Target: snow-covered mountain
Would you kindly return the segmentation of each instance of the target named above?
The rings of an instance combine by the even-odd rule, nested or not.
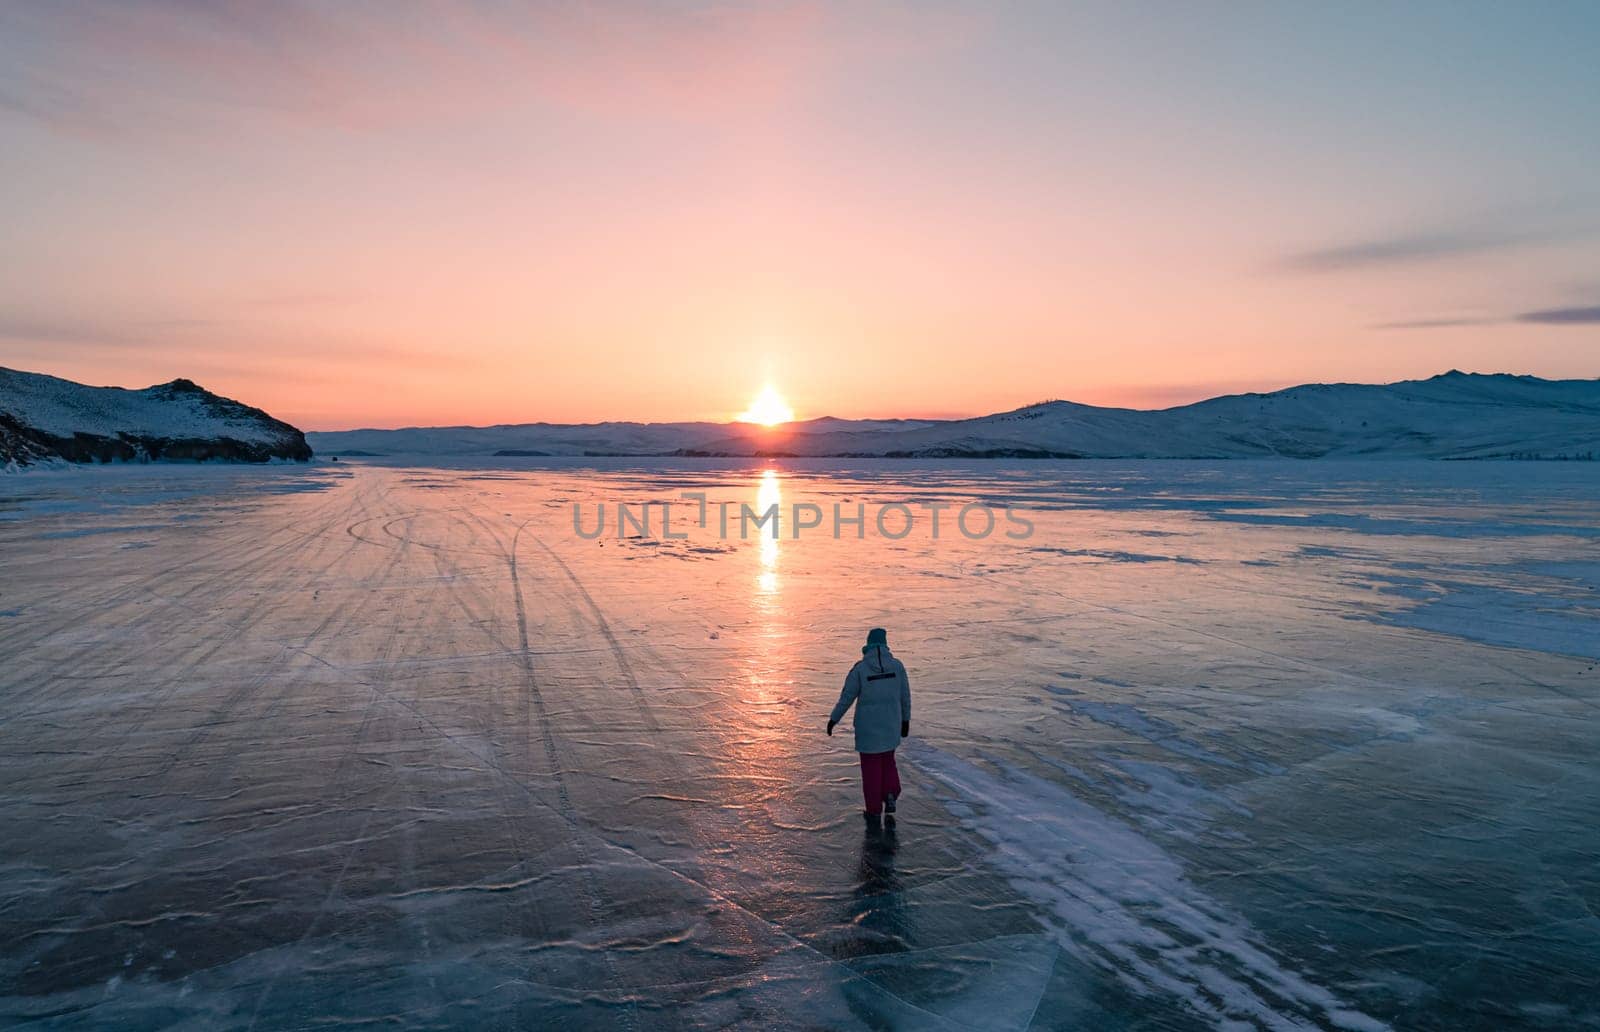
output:
[[[926,420],[848,420],[824,417],[771,429],[752,424],[700,422],[666,423],[609,422],[589,424],[513,424],[478,427],[468,426],[311,432],[306,437],[320,453],[354,455],[485,455],[506,454],[568,456],[663,455],[688,454],[751,455],[787,452],[790,443],[829,440],[836,434],[887,434],[948,424]],[[827,454],[809,449],[805,454]]]
[[[1600,456],[1600,380],[1546,380],[1531,376],[1467,374],[1453,371],[1429,379],[1381,385],[1312,384],[1269,393],[1225,396],[1166,410],[1117,409],[1054,401],[966,420],[809,420],[771,429],[740,423],[667,423],[532,424],[309,433],[307,437],[319,452],[332,454],[431,455],[647,455],[917,457],[1247,458],[1251,457],[1576,458]]]
[[[301,431],[257,409],[210,392],[183,378],[141,390],[88,386],[56,377],[0,368],[0,469],[42,463],[212,459],[257,462],[279,459],[309,460],[312,453]]]

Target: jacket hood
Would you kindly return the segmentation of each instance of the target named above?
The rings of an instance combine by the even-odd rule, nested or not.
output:
[[[863,646],[863,662],[867,664],[868,668],[874,672],[885,672],[889,670],[889,661],[894,657],[887,644],[879,645]]]

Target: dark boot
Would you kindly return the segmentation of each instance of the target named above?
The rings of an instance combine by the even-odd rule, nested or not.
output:
[[[863,814],[866,826],[869,831],[875,831],[882,829],[882,818],[879,814],[867,813]]]

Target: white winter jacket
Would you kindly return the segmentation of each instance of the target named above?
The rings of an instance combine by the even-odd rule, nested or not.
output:
[[[879,753],[896,749],[901,739],[901,725],[910,721],[911,700],[908,677],[904,665],[884,646],[871,646],[849,672],[839,699],[830,716],[830,722],[836,724],[855,703],[855,748],[860,753]]]

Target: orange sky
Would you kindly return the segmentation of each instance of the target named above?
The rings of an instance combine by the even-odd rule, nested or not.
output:
[[[1441,9],[1130,11],[1123,5],[705,5],[677,9],[571,6],[506,14],[467,4],[152,5],[10,5],[0,16],[0,364],[134,387],[183,375],[308,428],[510,422],[731,418],[770,380],[802,416],[977,415],[1050,397],[1146,407],[1314,380],[1390,380],[1458,369],[1591,377],[1600,372],[1597,198],[1596,74],[1581,40],[1595,38],[1589,14],[1485,9],[1481,18],[1440,18]]]

